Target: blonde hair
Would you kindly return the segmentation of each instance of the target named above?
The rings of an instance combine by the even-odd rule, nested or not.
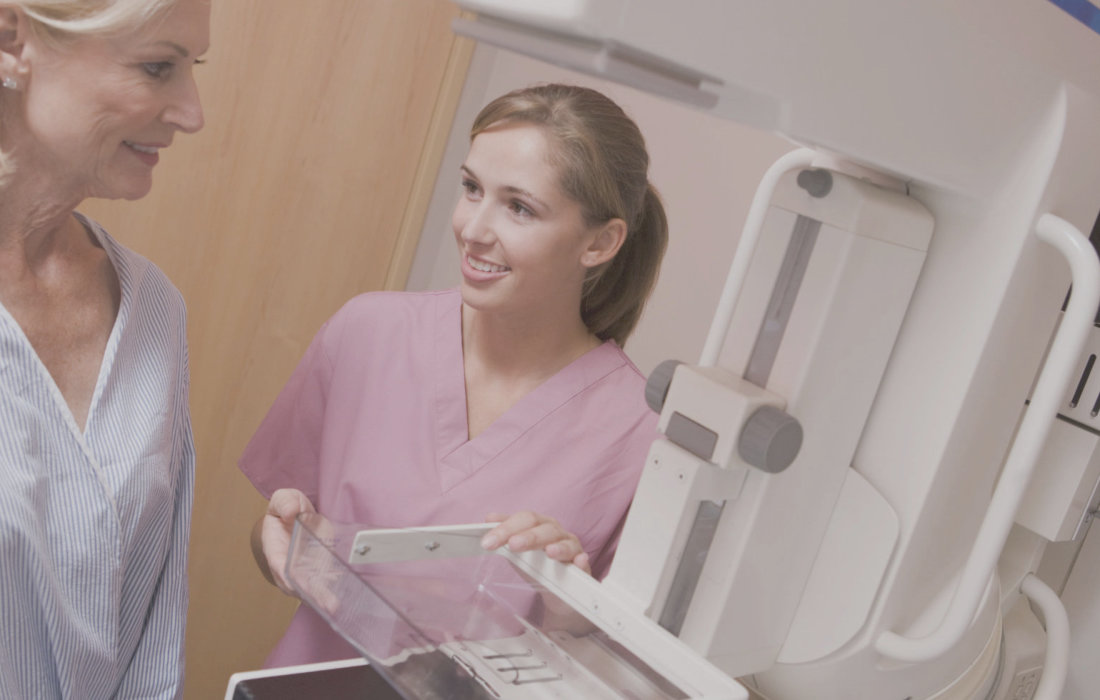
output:
[[[588,225],[600,225],[618,217],[627,224],[627,237],[614,259],[590,271],[582,288],[581,316],[588,329],[602,340],[614,339],[621,347],[634,329],[655,283],[667,244],[668,230],[667,218],[658,193],[648,181],[649,157],[640,130],[618,105],[598,91],[572,85],[544,84],[513,91],[492,101],[478,113],[470,132],[471,141],[480,133],[501,122],[526,122],[542,127],[552,140],[550,162],[558,171],[562,190],[580,204]]]
[[[56,45],[63,45],[65,41],[87,36],[110,36],[138,30],[173,7],[178,0],[4,0],[3,4],[18,9],[29,19],[30,29],[37,36]],[[0,186],[11,175],[15,167],[9,154],[0,151]]]
[[[32,29],[43,30],[50,37],[61,40],[83,36],[105,36],[137,30],[173,6],[178,0],[13,0],[4,3],[20,8],[26,16],[32,20]]]

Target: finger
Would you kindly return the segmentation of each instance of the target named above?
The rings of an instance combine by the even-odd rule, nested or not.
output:
[[[533,528],[543,523],[556,522],[546,516],[542,516],[532,511],[519,511],[508,516],[502,520],[496,530],[506,537],[528,529]]]
[[[316,512],[313,506],[306,495],[297,489],[279,489],[273,493],[268,505],[267,514],[285,521],[292,520],[300,514]]]
[[[528,528],[512,535],[507,540],[507,546],[514,551],[524,551],[533,549],[544,548],[555,543],[560,543],[576,539],[573,535],[563,530],[557,522],[545,522],[534,527]],[[571,553],[569,557],[571,559],[573,555]]]
[[[280,551],[269,551],[266,547],[264,552],[272,582],[283,592],[291,595],[295,594],[288,581],[286,580],[284,571],[287,559],[285,548]]]
[[[283,570],[281,569],[272,572],[277,587],[286,594],[291,596],[298,597],[299,593],[285,577]]]
[[[592,574],[590,559],[587,553],[582,551],[573,558],[573,564],[584,571],[586,573],[590,575]]]
[[[298,501],[297,505],[298,513],[316,513],[316,510],[309,498],[301,491],[296,491],[295,494],[297,497]]]
[[[286,576],[286,567],[290,556],[289,547],[289,531],[282,522],[276,520],[270,535],[263,538],[263,551],[273,583],[286,594],[298,597],[297,592]]]
[[[282,519],[288,514],[292,514],[297,511],[300,502],[295,489],[277,489],[272,495],[269,501],[266,514]]]
[[[579,555],[584,554],[584,550],[578,539],[572,538],[560,539],[544,546],[545,553],[551,558],[564,563],[574,562]]]
[[[516,534],[532,528],[547,519],[535,513],[528,511],[521,511],[506,517],[499,521],[498,526],[489,531],[483,538],[481,542],[482,547],[486,549],[495,549],[510,541]],[[493,516],[498,514],[494,513],[487,516],[487,522]]]

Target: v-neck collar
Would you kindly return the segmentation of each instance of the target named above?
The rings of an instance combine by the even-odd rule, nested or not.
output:
[[[131,289],[130,271],[125,260],[118,252],[106,232],[94,222],[78,212],[72,213],[86,231],[93,235],[107,255],[119,280],[120,288],[120,299],[119,308],[101,360],[95,388],[89,403],[87,414],[83,428],[77,424],[73,413],[48,369],[41,360],[23,329],[7,309],[0,302],[0,315],[11,327],[12,333],[32,360],[59,413],[72,433],[86,453],[91,457],[86,440],[97,406],[106,384],[119,343],[120,334],[129,312]]]
[[[132,273],[125,257],[121,255],[117,246],[101,226],[78,212],[73,212],[79,221],[94,235],[112,263],[120,285],[120,298],[118,311],[105,348],[96,385],[89,406],[88,414],[85,425],[85,433],[88,430],[111,373],[121,340],[122,331],[126,326],[131,308],[133,280]]]
[[[436,454],[441,490],[445,492],[475,473],[504,451],[511,444],[575,396],[609,373],[622,366],[626,361],[614,341],[608,341],[582,355],[524,396],[473,439],[469,439],[461,330],[461,295],[456,289],[452,294],[440,296],[436,313],[435,350],[435,390]]]

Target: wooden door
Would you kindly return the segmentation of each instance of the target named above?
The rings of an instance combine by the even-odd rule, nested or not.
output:
[[[446,0],[213,0],[211,50],[197,71],[207,122],[199,135],[179,135],[156,169],[152,194],[137,202],[87,201],[81,209],[102,223],[119,240],[155,261],[182,291],[188,303],[193,424],[198,458],[191,546],[186,698],[222,697],[230,673],[257,668],[284,629],[295,604],[261,579],[249,555],[248,536],[252,523],[261,515],[265,504],[235,466],[239,454],[321,323],[349,297],[366,290],[403,288],[470,55],[471,43],[452,36],[449,25],[459,10]]]

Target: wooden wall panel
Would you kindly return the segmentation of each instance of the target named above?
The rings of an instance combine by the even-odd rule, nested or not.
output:
[[[192,590],[188,629],[186,698],[222,697],[230,672],[257,668],[285,626],[295,605],[260,578],[248,552],[248,531],[265,504],[236,468],[236,459],[321,323],[347,299],[363,290],[403,287],[472,47],[449,32],[458,8],[444,0],[213,0],[212,47],[197,74],[208,123],[199,135],[179,135],[156,169],[152,194],[138,202],[88,201],[81,209],[104,224],[115,237],[154,260],[178,285],[188,302],[192,381],[191,403],[198,458],[190,569]]]

